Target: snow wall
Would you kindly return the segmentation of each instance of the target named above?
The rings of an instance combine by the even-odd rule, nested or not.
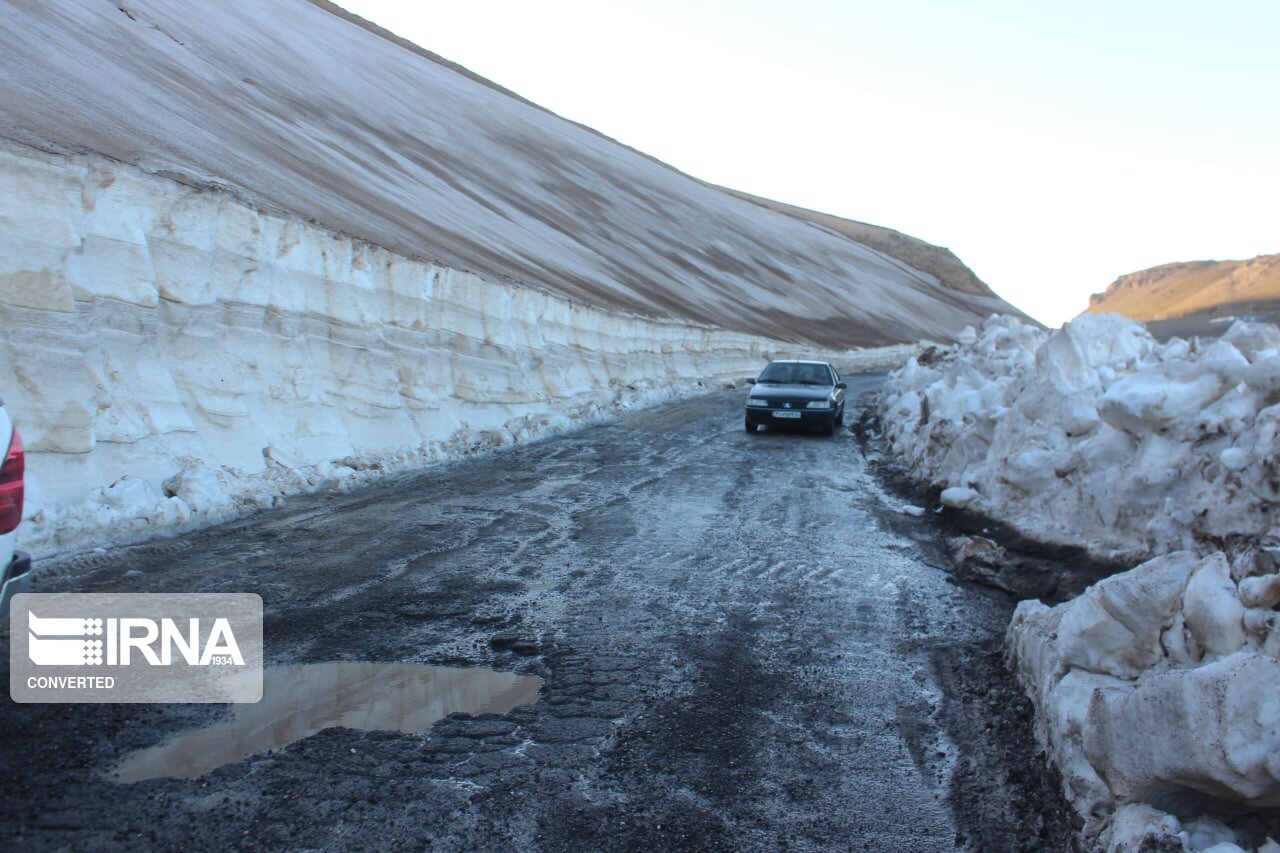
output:
[[[1078,545],[1101,557],[1140,563],[1056,607],[1024,600],[1016,611],[1006,638],[1011,665],[1037,709],[1037,736],[1063,775],[1064,792],[1085,820],[1085,843],[1111,850],[1279,851],[1280,778],[1280,330],[1271,325],[1237,323],[1220,339],[1157,343],[1140,324],[1116,315],[1084,315],[1051,334],[1008,318],[993,318],[952,347],[927,350],[891,376],[879,401],[886,439],[919,479],[941,489],[941,503],[999,519],[1037,540]]]
[[[95,156],[59,156],[7,143],[0,145],[0,377],[0,394],[26,441],[28,492],[19,544],[40,556],[183,530],[278,502],[285,495],[356,484],[378,476],[544,435],[624,409],[752,375],[768,357],[811,354],[775,341],[680,321],[648,318],[587,306],[516,284],[417,261],[301,221],[261,212],[222,192],[195,189]],[[845,364],[884,367],[902,363],[909,346],[843,354]]]

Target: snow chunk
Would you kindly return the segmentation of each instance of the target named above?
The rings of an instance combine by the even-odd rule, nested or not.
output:
[[[1260,807],[1280,807],[1280,661],[1243,650],[1224,659],[1193,670],[1154,673],[1131,691],[1099,690],[1093,694],[1084,730],[1083,747],[1086,755],[1117,797],[1125,801],[1144,800],[1182,787]]]
[[[1144,803],[1130,803],[1118,808],[1103,839],[1105,848],[1110,851],[1175,850],[1183,844],[1181,824],[1176,817]]]
[[[1140,323],[1116,314],[1083,315],[1071,321],[1036,348],[1035,361],[1037,377],[1061,391],[1098,390],[1105,372],[1129,367],[1146,358],[1155,346],[1155,342]]]
[[[1244,610],[1226,560],[1220,553],[1207,558],[1192,574],[1183,596],[1182,610],[1184,619],[1191,636],[1205,655],[1216,657],[1233,653],[1244,645],[1245,637],[1243,622]]]
[[[1172,626],[1181,602],[1180,593],[1197,561],[1194,555],[1183,552],[1155,559],[1129,572],[1106,579],[1094,585],[1072,602],[1059,623],[1058,639],[1061,665],[1132,680],[1160,662],[1165,653],[1161,640],[1162,634]]]
[[[1237,350],[1223,342],[1216,342],[1196,361],[1175,360],[1163,363],[1125,377],[1114,384],[1099,398],[1097,406],[1099,415],[1110,424],[1136,435],[1169,428],[1174,422],[1188,417],[1208,407],[1240,382],[1249,364]]]
[[[1223,450],[1219,455],[1219,460],[1224,467],[1231,471],[1237,472],[1242,470],[1247,467],[1250,461],[1249,454],[1247,451],[1241,448],[1232,447]]]
[[[1247,607],[1254,608],[1273,609],[1280,605],[1280,573],[1262,577],[1250,577],[1242,579],[1239,584],[1240,601]]]
[[[979,493],[975,490],[967,487],[951,487],[941,491],[940,500],[943,506],[959,509],[964,509],[980,497]]]
[[[1272,324],[1238,321],[1232,324],[1221,340],[1230,344],[1251,361],[1268,352],[1273,353],[1280,352],[1280,329]]]

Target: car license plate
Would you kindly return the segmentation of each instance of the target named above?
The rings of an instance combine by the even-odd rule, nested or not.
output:
[[[797,411],[773,411],[773,417],[780,418],[799,419],[801,416],[801,412]]]

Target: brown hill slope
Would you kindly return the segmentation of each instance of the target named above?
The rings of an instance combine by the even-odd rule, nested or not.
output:
[[[1118,313],[1143,321],[1166,321],[1198,315],[1215,315],[1267,313],[1280,301],[1280,254],[1258,256],[1250,260],[1206,261],[1171,263],[1121,276],[1104,291],[1091,297],[1087,313]]]
[[[0,136],[51,152],[92,152],[186,184],[224,191],[253,204],[386,247],[399,254],[538,288],[603,308],[691,320],[746,332],[839,348],[948,336],[991,313],[1015,310],[989,292],[939,285],[935,276],[834,230],[724,193],[575,123],[565,120],[381,31],[305,0],[256,0],[252,3],[192,3],[170,0],[99,3],[49,0],[9,5],[1,20]]]
[[[996,296],[989,287],[948,248],[938,246],[889,228],[839,217],[721,187],[723,191],[767,208],[815,223],[835,231],[898,260],[913,268],[933,275],[944,287],[965,293],[988,296]]]
[[[964,293],[999,298],[983,281],[948,248],[935,245],[890,228],[848,219],[712,184],[706,184],[730,195],[787,215],[823,226],[904,263],[916,270],[933,275],[943,287]],[[312,4],[423,57],[537,109],[544,108],[448,59],[423,48],[366,19],[352,13],[329,0],[308,0]],[[639,155],[661,163],[645,153],[625,147]],[[589,132],[599,133],[584,125],[578,125]]]

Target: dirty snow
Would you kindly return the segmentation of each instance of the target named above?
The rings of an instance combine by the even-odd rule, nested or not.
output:
[[[1010,660],[1037,708],[1037,734],[1062,773],[1065,791],[1085,820],[1085,836],[1107,849],[1280,850],[1280,771],[1280,532],[1277,428],[1280,424],[1280,330],[1270,325],[1237,323],[1220,339],[1158,343],[1136,322],[1113,315],[1085,315],[1054,332],[1039,331],[1011,318],[992,318],[950,348],[927,350],[892,375],[879,403],[886,437],[916,477],[939,488],[941,504],[1002,520],[1033,539],[1081,546],[1097,557],[1140,564],[1098,583],[1072,601],[1051,608],[1033,600],[1020,603],[1008,633]]]
[[[1065,790],[1086,821],[1085,833],[1101,838],[1107,849],[1137,850],[1144,837],[1180,836],[1190,850],[1206,849],[1202,841],[1191,842],[1186,827],[1198,820],[1225,818],[1231,832],[1213,836],[1253,850],[1269,836],[1280,838],[1280,621],[1274,607],[1253,607],[1249,587],[1274,585],[1279,577],[1271,554],[1253,549],[1230,561],[1220,552],[1201,556],[1185,551],[1161,556],[1096,584],[1078,598],[1051,609],[1036,601],[1021,602],[1007,634],[1010,657],[1038,712],[1037,733],[1062,773]]]

